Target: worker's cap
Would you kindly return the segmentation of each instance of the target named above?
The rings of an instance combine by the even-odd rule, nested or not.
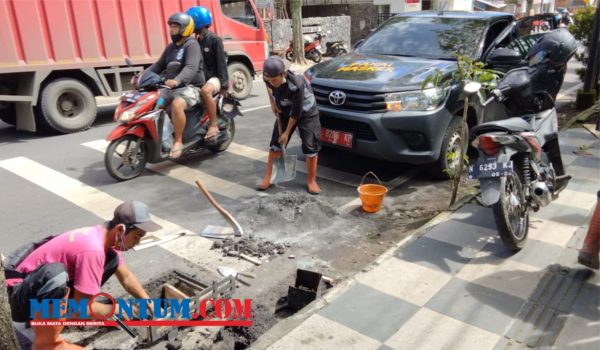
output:
[[[138,201],[126,201],[117,207],[114,212],[113,223],[120,223],[128,225],[132,225],[146,232],[153,232],[162,229],[162,227],[153,221],[151,219],[147,205]]]
[[[265,60],[263,68],[263,75],[266,77],[274,77],[278,75],[283,74],[286,70],[286,65],[282,58],[278,56],[270,56]]]

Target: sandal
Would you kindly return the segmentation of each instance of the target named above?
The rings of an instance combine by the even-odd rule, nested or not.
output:
[[[183,145],[181,146],[176,148],[172,148],[169,154],[169,157],[172,158],[177,158],[181,157],[183,149]]]
[[[220,131],[218,128],[213,129],[212,133],[210,128],[209,128],[206,135],[205,136],[204,140],[208,140],[212,139],[218,135],[219,135]]]

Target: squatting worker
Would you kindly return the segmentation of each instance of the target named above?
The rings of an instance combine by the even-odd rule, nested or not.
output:
[[[29,245],[25,248],[35,248],[28,255],[22,248],[10,254],[5,261],[8,268],[12,262],[21,261],[12,269],[6,268],[6,282],[13,321],[25,322],[30,320],[30,299],[60,299],[73,298],[78,301],[85,298],[89,299],[100,291],[101,286],[114,274],[127,292],[135,298],[150,299],[148,294],[135,276],[126,266],[121,256],[121,252],[133,248],[146,233],[158,230],[162,227],[152,221],[147,206],[143,203],[136,201],[128,201],[121,204],[115,209],[113,219],[105,224],[73,230]],[[34,349],[39,350],[61,349],[65,350],[84,349],[79,346],[67,343],[59,336],[64,326],[33,326],[34,333]],[[94,301],[91,307],[94,315],[109,315],[113,306]],[[119,312],[116,304],[115,315]]]
[[[316,181],[317,171],[318,153],[321,148],[320,133],[321,129],[318,111],[315,98],[311,86],[302,75],[297,75],[286,69],[284,61],[279,56],[271,56],[264,62],[263,75],[267,88],[273,113],[280,121],[282,132],[280,136],[278,124],[276,119],[271,140],[267,166],[263,180],[257,186],[257,190],[267,190],[271,185],[272,171],[274,160],[282,156],[281,147],[286,147],[293,132],[297,127],[302,144],[302,150],[305,155],[308,170],[307,179],[307,191],[312,194],[319,194],[321,190]]]

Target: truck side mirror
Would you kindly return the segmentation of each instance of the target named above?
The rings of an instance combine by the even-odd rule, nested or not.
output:
[[[491,52],[489,58],[488,56],[487,63],[490,65],[515,65],[519,64],[522,60],[521,54],[514,50],[506,48],[497,48]]]

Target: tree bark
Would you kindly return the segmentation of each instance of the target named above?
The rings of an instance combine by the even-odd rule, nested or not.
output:
[[[454,205],[456,201],[462,175],[464,167],[464,162],[467,148],[468,132],[468,127],[467,120],[468,114],[469,98],[465,97],[464,103],[463,114],[461,124],[460,135],[460,140],[461,146],[459,163],[457,172],[454,176],[453,181],[452,195],[450,203],[450,206]]]
[[[292,15],[293,45],[293,58],[291,62],[301,64],[307,64],[304,55],[304,48],[302,26],[302,0],[290,0],[290,6]]]
[[[16,350],[20,349],[11,321],[12,320],[7,291],[5,285],[4,267],[0,264],[0,350]]]

